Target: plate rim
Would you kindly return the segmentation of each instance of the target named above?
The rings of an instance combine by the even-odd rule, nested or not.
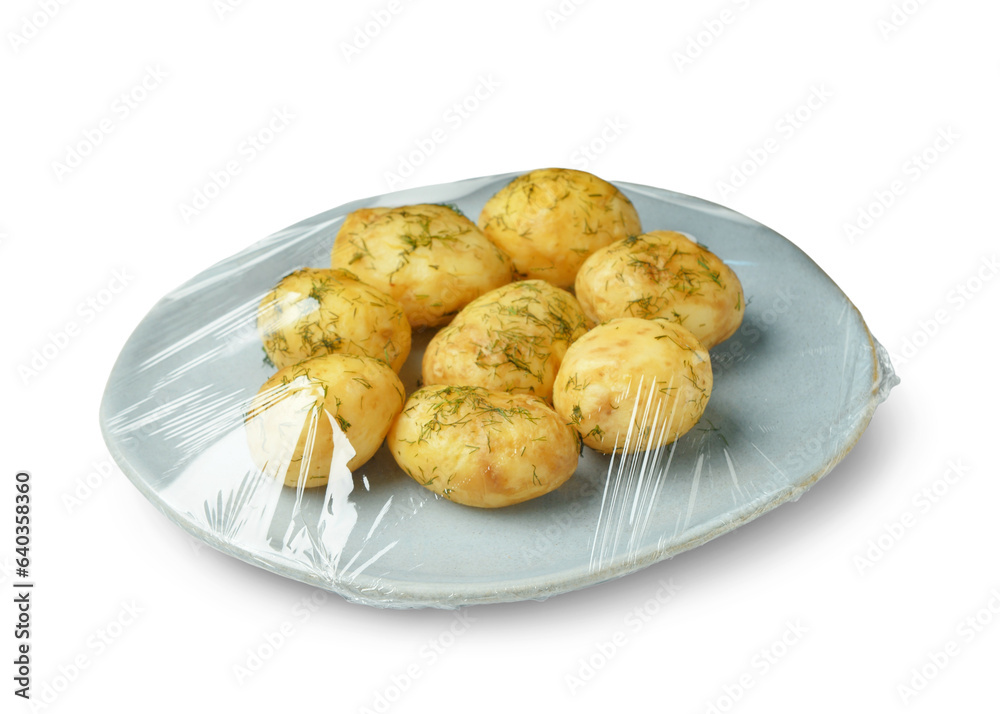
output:
[[[474,605],[540,600],[604,583],[646,568],[711,541],[799,497],[830,472],[856,446],[879,405],[899,381],[887,353],[872,334],[860,310],[826,271],[792,241],[764,224],[726,206],[702,198],[652,186],[624,181],[609,180],[611,184],[661,201],[664,194],[697,208],[712,207],[716,212],[752,226],[760,226],[790,244],[839,291],[865,331],[872,362],[872,382],[867,401],[843,447],[813,472],[776,492],[752,510],[722,524],[706,523],[705,529],[682,541],[664,547],[653,545],[637,553],[631,552],[609,558],[608,563],[596,568],[584,564],[560,572],[558,581],[549,573],[499,584],[464,582],[462,593],[454,593],[454,584],[404,580],[362,574],[350,582],[323,578],[304,568],[283,567],[279,561],[262,559],[258,554],[203,528],[166,503],[144,480],[109,431],[109,396],[127,346],[152,313],[193,281],[234,257],[281,239],[282,234],[336,219],[339,215],[390,196],[400,196],[443,189],[454,190],[463,184],[487,184],[517,177],[525,172],[506,173],[425,185],[353,200],[292,224],[203,269],[161,297],[137,323],[122,346],[110,372],[102,394],[99,415],[101,433],[110,454],[127,478],[154,507],[185,532],[218,551],[269,572],[337,594],[349,602],[393,609],[430,607],[448,609]]]

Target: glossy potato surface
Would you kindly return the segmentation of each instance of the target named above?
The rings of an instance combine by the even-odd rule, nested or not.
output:
[[[353,273],[343,270],[305,268],[287,275],[262,300],[258,309],[257,326],[268,358],[279,369],[312,357],[324,354],[343,353],[372,357],[383,360],[398,372],[408,356],[411,345],[411,329],[400,304],[387,294],[360,281]]]
[[[571,345],[565,356],[554,386],[554,404],[557,412],[580,433],[585,444],[603,453],[643,451],[671,443],[691,429],[701,418],[711,394],[713,380],[708,350],[683,326],[662,319],[620,318],[595,327]]]
[[[634,206],[615,186],[589,173],[570,169],[540,169],[517,177],[488,200],[477,220],[485,235],[510,257],[518,274],[530,279],[543,279],[558,287],[571,289],[577,272],[585,259],[596,250],[613,242],[641,232],[641,224]]]
[[[464,308],[449,325],[441,329],[428,344],[423,357],[422,376],[425,384],[480,386],[491,390],[530,393],[551,402],[553,384],[566,349],[587,330],[587,321],[576,299],[569,293],[539,280],[528,280],[509,284],[483,295]]]
[[[347,216],[336,237],[331,258],[332,267],[350,270],[362,280],[390,295],[401,304],[409,322],[413,328],[446,324],[463,307],[477,297],[512,280],[512,272],[509,258],[486,238],[474,223],[450,207],[433,204],[420,204],[393,208],[367,208],[356,210]]]
[[[669,231],[653,231],[616,242],[597,251],[585,261],[576,278],[576,295],[589,319],[598,323],[621,317],[664,318],[680,324],[689,330],[709,349],[731,336],[741,324],[745,309],[745,301],[741,284],[734,271],[709,250],[680,233]]]
[[[339,455],[335,455],[334,428],[345,434],[355,454],[345,464],[353,471],[369,460],[378,449],[404,402],[403,387],[395,372],[383,361],[354,355],[332,354],[313,358],[280,370],[265,382],[251,403],[246,415],[247,439],[253,461],[262,471],[284,481],[285,485],[294,487],[302,483],[306,488],[326,485],[329,478],[331,465]]]
[[[399,466],[421,485],[454,502],[481,508],[494,508],[512,505],[543,495],[557,488],[570,478],[577,466],[579,448],[576,434],[555,411],[539,398],[528,395],[492,391],[477,387],[426,386],[413,393],[388,434],[387,443]]]

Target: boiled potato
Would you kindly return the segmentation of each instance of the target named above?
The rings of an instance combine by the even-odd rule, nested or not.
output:
[[[317,357],[283,368],[266,381],[251,403],[246,416],[247,437],[252,459],[263,472],[283,480],[287,486],[317,487],[327,484],[333,459],[347,458],[335,455],[334,428],[346,437],[354,452],[345,465],[354,471],[373,456],[405,402],[403,387],[395,372],[383,361],[357,355],[331,354]]]
[[[471,386],[426,386],[413,393],[389,432],[387,443],[399,466],[421,485],[457,503],[484,508],[495,508],[519,503],[548,493],[563,484],[574,472],[578,461],[579,449],[576,434],[558,414],[537,397],[493,391]]]
[[[563,356],[568,346],[587,330],[587,321],[575,298],[569,293],[539,280],[528,280],[509,284],[483,295],[465,307],[448,326],[439,331],[427,346],[421,365],[424,384],[480,386],[491,390],[530,393],[551,402],[552,387]]]
[[[709,349],[731,336],[741,324],[746,307],[741,284],[735,273],[712,252],[680,233],[669,231],[653,231],[616,242],[596,251],[585,261],[576,278],[576,294],[585,313],[593,322],[602,322],[621,317],[664,318],[681,324],[689,330]]]
[[[663,319],[619,318],[595,327],[569,347],[554,385],[554,404],[558,413],[579,431],[585,444],[604,453],[630,453],[647,450],[671,443],[692,428],[702,416],[711,394],[713,380],[709,352],[689,331],[680,325]]]
[[[371,357],[383,360],[398,372],[409,354],[411,343],[411,330],[400,304],[385,293],[360,281],[355,275],[345,270],[315,269],[306,268],[287,275],[263,298],[258,309],[257,324],[268,358],[279,369],[321,354],[344,353]]]
[[[482,294],[510,282],[513,275],[508,257],[495,247],[469,219],[447,206],[427,204],[393,208],[368,208],[356,210],[348,215],[336,237],[332,253],[332,267],[350,269],[364,281],[389,294],[402,305],[409,323],[414,327],[435,326],[447,323],[461,308]]]
[[[570,288],[583,261],[594,251],[613,242],[641,232],[640,220],[631,202],[613,185],[587,172],[567,169],[540,169],[517,177],[487,201],[477,222],[486,236],[510,256],[516,270],[526,278],[543,279],[560,288]]]

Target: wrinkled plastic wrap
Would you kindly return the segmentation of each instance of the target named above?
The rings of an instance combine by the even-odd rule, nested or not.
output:
[[[275,370],[264,363],[255,317],[262,297],[286,274],[303,266],[328,267],[333,239],[346,214],[360,207],[448,202],[475,218],[487,199],[514,174],[404,191],[349,204],[293,226],[214,266],[163,298],[129,338],[110,376],[101,410],[102,428],[111,453],[135,486],[175,523],[215,548],[267,570],[341,594],[349,600],[381,607],[456,607],[469,604],[539,599],[627,574],[719,536],[797,496],[827,473],[856,443],[878,405],[897,382],[886,353],[871,335],[856,307],[804,253],[771,230],[719,205],[653,188],[614,182],[633,201],[646,229],[680,230],[705,244],[739,274],[748,303],[742,326],[733,337],[710,351],[715,388],[700,423],[672,445],[614,457],[584,448],[575,474],[560,489],[507,509],[477,509],[453,503],[429,491],[402,472],[385,445],[353,474],[346,465],[354,449],[337,428],[328,486],[296,490],[261,472],[250,458],[244,420],[253,396]],[[399,375],[408,394],[417,388],[422,352],[434,330],[413,333],[413,351]]]

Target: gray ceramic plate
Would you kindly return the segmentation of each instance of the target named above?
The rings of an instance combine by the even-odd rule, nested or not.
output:
[[[702,422],[672,447],[629,458],[611,458],[586,450],[574,477],[558,491],[522,505],[491,511],[468,508],[438,498],[402,474],[385,448],[355,474],[332,479],[328,488],[297,493],[261,476],[250,461],[242,424],[244,407],[272,371],[264,365],[254,317],[259,299],[286,273],[303,266],[327,267],[333,239],[345,214],[359,207],[448,202],[475,218],[487,199],[515,174],[402,191],[351,203],[297,224],[208,269],[161,300],[131,335],[110,375],[101,410],[102,429],[112,455],[136,487],[169,518],[196,537],[226,553],[276,573],[334,591],[351,600],[382,607],[446,607],[547,597],[627,574],[726,533],[802,493],[835,466],[856,443],[878,405],[897,381],[886,355],[851,302],[816,264],[786,239],[742,215],[706,201],[650,187],[616,182],[637,207],[645,229],[679,229],[708,246],[738,273],[749,301],[744,323],[736,335],[712,351],[715,388]],[[427,333],[415,336],[414,350],[401,376],[408,390],[414,389]]]

